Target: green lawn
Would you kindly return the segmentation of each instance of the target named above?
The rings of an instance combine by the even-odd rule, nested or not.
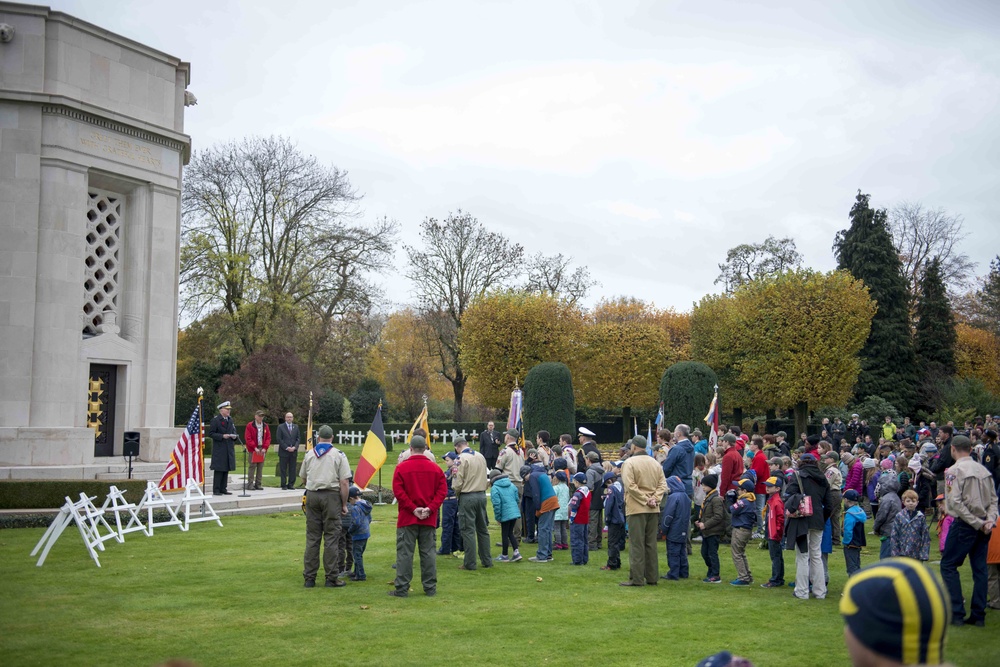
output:
[[[407,600],[386,597],[393,574],[395,506],[376,507],[366,559],[369,580],[339,589],[303,589],[301,577],[304,521],[300,514],[224,518],[225,527],[199,523],[187,534],[168,527],[151,537],[129,534],[124,545],[109,542],[100,570],[93,565],[74,529],[67,530],[40,569],[28,554],[42,534],[42,529],[0,530],[0,562],[4,594],[0,599],[0,665],[153,665],[169,657],[186,657],[204,666],[353,664],[358,665],[484,664],[693,665],[701,658],[724,647],[749,657],[758,665],[847,665],[837,604],[845,581],[842,554],[833,553],[830,597],[823,601],[793,599],[790,591],[701,584],[705,569],[696,552],[691,561],[692,580],[638,589],[618,588],[626,573],[599,571],[607,552],[595,552],[587,567],[571,567],[568,552],[556,552],[555,563],[516,563],[473,572],[458,571],[458,559],[438,557],[438,597],[425,598],[418,588]],[[959,667],[995,665],[1000,647],[1000,612],[991,612],[988,629],[958,628],[950,633],[946,658]],[[770,565],[766,553],[753,544],[749,555],[757,583],[767,580]],[[726,546],[721,550],[724,579],[735,575]],[[493,538],[499,539],[498,525],[492,523]],[[346,448],[354,461],[359,448]],[[666,569],[661,544],[661,573]],[[966,591],[972,586],[966,569]]]

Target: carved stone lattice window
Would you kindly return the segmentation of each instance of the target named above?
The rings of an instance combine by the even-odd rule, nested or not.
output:
[[[100,334],[108,312],[115,314],[111,316],[112,321],[116,320],[119,310],[119,260],[121,220],[123,196],[111,193],[92,189],[89,193],[87,216],[88,220],[86,237],[87,249],[85,262],[84,301],[84,323],[83,332],[84,336]]]

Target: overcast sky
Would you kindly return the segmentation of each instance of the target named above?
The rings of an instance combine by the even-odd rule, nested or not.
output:
[[[405,2],[156,0],[67,0],[51,6],[193,63],[191,89],[200,104],[187,110],[186,127],[196,149],[253,134],[287,134],[305,151],[348,171],[370,220],[385,215],[400,222],[403,242],[415,242],[420,221],[461,208],[525,246],[527,252],[564,253],[587,265],[601,285],[588,301],[625,294],[682,310],[719,287],[712,285],[727,248],[773,235],[794,237],[807,265],[825,270],[836,266],[830,249],[860,187],[879,208],[908,199],[963,215],[969,237],[963,245],[982,275],[1000,248],[1000,3],[992,0],[815,2],[511,1]],[[382,281],[393,302],[407,302],[410,286],[389,271]],[[406,262],[401,247],[394,262],[401,274]]]

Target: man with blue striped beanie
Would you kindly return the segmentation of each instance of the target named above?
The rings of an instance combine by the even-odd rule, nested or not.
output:
[[[938,665],[944,662],[944,646],[947,629],[951,622],[951,606],[948,594],[939,577],[919,561],[907,558],[893,558],[880,561],[859,571],[848,580],[840,605],[840,611],[845,620],[845,640],[854,667],[894,667],[904,665]]]

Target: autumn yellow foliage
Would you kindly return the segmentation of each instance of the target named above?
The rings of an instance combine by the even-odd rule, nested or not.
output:
[[[722,387],[729,386],[728,406],[771,408],[807,403],[814,405],[843,405],[849,398],[860,371],[858,354],[867,338],[876,308],[864,284],[842,270],[824,274],[806,269],[758,279],[739,288],[732,297],[706,297],[694,310],[692,325],[693,358],[708,364],[719,373]]]
[[[469,379],[469,386],[485,405],[500,408],[508,405],[515,381],[522,383],[529,370],[538,363],[549,361],[562,362],[573,368],[575,353],[583,322],[581,312],[574,306],[549,294],[528,294],[516,291],[493,292],[472,303],[463,316],[460,337],[460,361]]]
[[[982,381],[992,393],[1000,395],[1000,339],[991,332],[964,324],[957,324],[956,329],[957,336],[956,347],[956,364],[958,377],[967,378],[976,378]]]

